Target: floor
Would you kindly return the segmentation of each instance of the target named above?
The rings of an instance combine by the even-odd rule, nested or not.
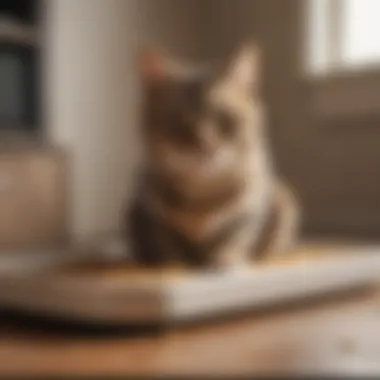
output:
[[[121,334],[90,334],[57,329],[47,330],[40,326],[21,325],[3,318],[0,322],[0,375],[70,375],[106,374],[110,375],[133,374],[203,374],[207,375],[228,374],[232,375],[255,374],[340,374],[344,373],[380,374],[380,291],[368,290],[360,293],[289,310],[274,311],[209,325],[181,328],[158,335],[134,337]]]
[[[169,330],[161,334],[130,335],[125,333],[100,334],[49,326],[11,319],[5,316],[0,317],[0,376],[77,375],[125,375],[129,374],[152,375],[168,374],[205,375],[225,374],[229,375],[324,374],[341,374],[380,375],[380,286],[310,303],[253,314],[201,326],[190,326]]]

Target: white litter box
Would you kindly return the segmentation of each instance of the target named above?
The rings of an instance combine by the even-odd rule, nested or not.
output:
[[[136,269],[129,265],[111,264],[101,268],[75,263],[74,256],[64,252],[49,253],[0,255],[0,305],[23,311],[88,323],[114,324],[161,323],[201,319],[205,317],[220,316],[224,314],[245,309],[255,309],[301,298],[308,298],[340,290],[344,290],[380,281],[380,249],[376,247],[359,248],[339,247],[325,247],[301,249],[296,253],[270,264],[262,264],[255,266],[249,272],[217,273],[207,273],[191,272],[179,269],[160,271]]]

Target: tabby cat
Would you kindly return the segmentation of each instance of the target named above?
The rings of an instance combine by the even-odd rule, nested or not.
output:
[[[264,109],[260,95],[260,53],[255,45],[246,45],[237,51],[222,69],[198,69],[179,64],[153,52],[144,52],[140,61],[144,96],[142,133],[146,152],[146,161],[136,195],[129,210],[126,224],[136,259],[146,265],[168,265],[174,263],[182,263],[192,266],[226,269],[244,266],[252,259],[261,259],[290,249],[295,240],[298,222],[298,210],[293,196],[288,187],[278,179],[273,167],[267,140]]]

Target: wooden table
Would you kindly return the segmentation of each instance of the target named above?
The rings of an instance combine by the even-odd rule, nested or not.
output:
[[[75,375],[180,374],[234,375],[255,374],[295,374],[310,373],[314,374],[351,373],[380,373],[380,296],[380,292],[373,289],[326,301],[280,310],[246,316],[232,320],[199,326],[192,326],[167,332],[158,336],[92,335],[56,330],[47,330],[4,320],[0,321],[0,375],[30,376],[35,375]]]

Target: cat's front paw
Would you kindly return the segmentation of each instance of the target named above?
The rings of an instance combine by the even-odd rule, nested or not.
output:
[[[217,273],[238,275],[243,274],[252,273],[252,266],[250,262],[241,260],[232,260],[234,261],[226,260],[221,260],[213,263],[212,267],[212,271]]]
[[[241,275],[252,274],[253,271],[251,265],[250,265],[247,263],[239,263],[239,264],[231,266],[226,269],[226,273],[230,273],[234,275]]]

